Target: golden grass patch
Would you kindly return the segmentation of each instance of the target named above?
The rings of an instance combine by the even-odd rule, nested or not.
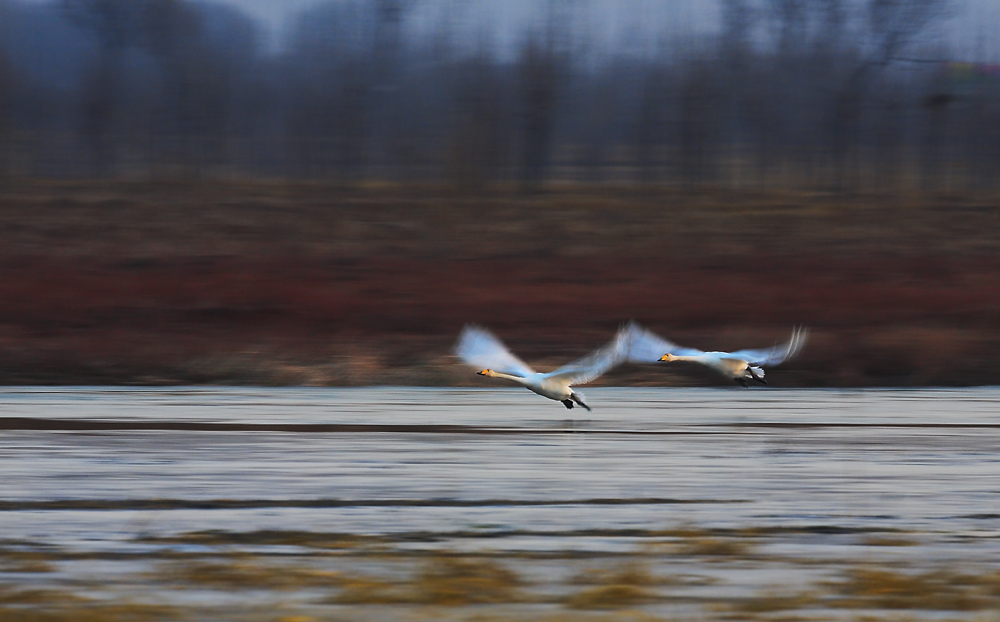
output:
[[[941,571],[935,571],[915,574],[880,568],[859,567],[847,570],[841,580],[828,584],[840,596],[839,600],[831,601],[828,606],[849,608],[919,609],[960,611],[981,610],[1000,606],[1000,574],[972,575]]]
[[[753,597],[738,602],[733,605],[733,611],[742,614],[760,614],[801,609],[816,604],[820,599],[815,593],[794,593],[765,591]]]
[[[461,558],[441,555],[429,559],[408,582],[393,582],[373,577],[343,578],[338,585],[340,593],[331,600],[339,604],[417,604],[443,606],[459,606],[479,604],[514,603],[522,600],[519,588],[521,581],[518,575],[505,567],[490,560]]]
[[[0,549],[0,572],[31,573],[46,573],[55,571],[55,566],[52,562],[52,556],[41,552],[33,551],[4,550]]]
[[[675,582],[670,578],[653,575],[646,564],[639,562],[631,561],[612,568],[588,568],[579,573],[570,581],[574,584],[583,585],[624,585],[643,586],[658,585]]]
[[[172,620],[180,618],[180,611],[171,607],[137,604],[114,604],[112,605],[86,605],[32,608],[30,609],[0,606],[0,622],[152,622],[162,620]]]
[[[0,586],[0,622],[148,622],[178,618],[179,612],[176,608],[170,607],[137,603],[104,603],[78,595],[72,592],[49,589],[20,589],[7,586]]]
[[[735,539],[705,536],[688,539],[678,544],[675,550],[677,554],[690,556],[723,557],[741,557],[750,555],[754,548],[755,542],[744,539]]]
[[[401,604],[410,601],[409,596],[404,586],[384,580],[369,577],[345,578],[338,585],[339,593],[328,601],[333,604],[352,604],[356,605],[369,604]]]
[[[567,599],[565,604],[569,607],[575,609],[613,609],[629,607],[652,601],[656,598],[655,592],[637,585],[613,584],[593,587],[578,592]]]
[[[335,585],[340,579],[339,573],[311,568],[291,566],[284,564],[270,564],[261,558],[249,555],[242,555],[222,561],[204,561],[200,560],[168,562],[151,575],[153,579],[181,585],[186,588],[202,588],[226,590],[254,589],[291,590],[313,587]]]
[[[429,560],[424,566],[412,585],[416,602],[427,604],[455,606],[468,604],[514,602],[518,601],[518,591],[521,581],[518,575],[504,566],[490,560],[440,556]]]
[[[894,547],[903,547],[918,546],[921,544],[918,540],[911,538],[888,536],[870,536],[863,539],[861,544],[865,546]]]
[[[576,609],[613,609],[622,608],[655,600],[660,596],[650,587],[676,582],[671,578],[654,575],[644,563],[631,561],[612,568],[586,569],[574,577],[571,582],[578,585],[594,585],[570,596],[565,603],[568,607]]]

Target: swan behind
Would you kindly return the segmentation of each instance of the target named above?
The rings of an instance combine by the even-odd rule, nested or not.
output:
[[[625,330],[629,333],[629,360],[634,362],[687,361],[702,364],[746,387],[748,380],[755,380],[763,384],[767,384],[764,378],[764,366],[775,366],[792,358],[800,352],[808,338],[808,330],[801,327],[794,328],[789,342],[768,348],[739,350],[731,353],[718,351],[705,352],[694,348],[683,347],[660,337],[632,321]]]

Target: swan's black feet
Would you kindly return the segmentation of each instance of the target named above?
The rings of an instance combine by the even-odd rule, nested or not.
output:
[[[735,378],[735,381],[739,384],[745,388],[748,388],[745,378],[741,377],[737,378]]]
[[[573,393],[570,399],[586,409],[586,410],[591,411],[592,409],[587,405],[583,402],[577,394]]]
[[[570,399],[561,400],[561,401],[565,406],[568,409],[572,409],[574,408],[574,404],[572,400]]]
[[[767,385],[767,383],[763,378],[755,376],[755,379],[762,384]]]

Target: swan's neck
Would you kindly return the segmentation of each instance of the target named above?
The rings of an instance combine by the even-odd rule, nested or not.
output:
[[[488,375],[495,377],[507,379],[523,384],[526,384],[526,378],[509,374],[494,371]]]
[[[702,362],[704,355],[672,355],[670,359],[666,359],[669,361],[687,361]]]

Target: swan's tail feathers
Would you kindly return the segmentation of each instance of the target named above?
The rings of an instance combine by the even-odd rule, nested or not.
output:
[[[786,346],[786,351],[783,360],[790,360],[800,353],[808,340],[809,333],[809,329],[802,326],[794,327],[791,339]]]

